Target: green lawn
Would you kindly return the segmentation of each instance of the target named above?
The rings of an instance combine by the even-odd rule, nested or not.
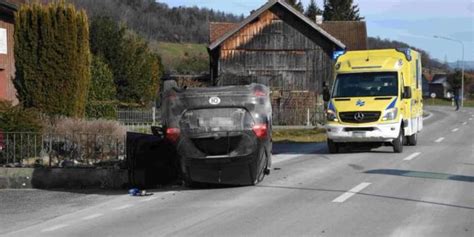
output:
[[[209,59],[207,49],[205,44],[192,44],[188,43],[184,44],[179,43],[159,42],[150,42],[151,49],[158,54],[162,58],[162,62],[164,66],[166,71],[172,71],[183,74],[197,74],[209,71]]]
[[[441,99],[435,99],[428,98],[424,99],[424,105],[430,105],[447,106],[452,106],[452,102],[451,100]],[[467,107],[474,107],[474,100],[472,99],[468,99],[464,101],[464,105]]]
[[[282,142],[293,142],[304,143],[321,142],[325,142],[326,140],[326,134],[324,129],[274,129],[272,135],[273,141],[277,143]]]

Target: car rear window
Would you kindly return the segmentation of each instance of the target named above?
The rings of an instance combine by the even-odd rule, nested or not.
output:
[[[248,111],[242,108],[213,108],[209,109],[204,109],[190,110],[185,112],[182,117],[180,121],[180,128],[185,132],[197,133],[206,132],[233,131],[240,131],[248,129],[252,127],[253,121],[252,117]]]

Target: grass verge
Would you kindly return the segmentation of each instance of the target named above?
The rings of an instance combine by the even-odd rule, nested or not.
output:
[[[327,137],[324,129],[275,129],[272,134],[273,142],[278,143],[306,143],[325,142]]]
[[[453,106],[453,102],[451,100],[443,99],[436,99],[426,98],[428,99],[424,99],[424,105],[428,105],[443,106]],[[474,100],[472,99],[466,99],[464,102],[464,106],[467,107],[474,107]]]
[[[204,72],[208,72],[209,68],[209,62],[207,49],[205,44],[179,43],[159,42],[155,41],[149,44],[153,51],[157,53],[162,58],[162,62],[164,66],[166,71],[171,71],[182,74],[199,74]]]

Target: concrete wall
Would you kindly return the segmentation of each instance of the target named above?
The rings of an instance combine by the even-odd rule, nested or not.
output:
[[[50,189],[60,188],[71,189],[95,188],[112,189],[116,189],[125,188],[128,182],[128,170],[89,169],[45,168],[0,168],[0,189],[16,189],[27,188]]]

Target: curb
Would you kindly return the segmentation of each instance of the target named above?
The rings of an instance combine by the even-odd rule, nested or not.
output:
[[[428,120],[432,118],[433,117],[433,113],[426,111],[424,112],[428,113],[428,116],[424,117],[423,120]]]
[[[128,182],[128,170],[100,169],[79,169],[57,168],[0,168],[0,189],[29,189],[33,188],[38,189],[56,189],[60,188],[73,189],[97,188],[106,189],[119,189],[124,187]]]

